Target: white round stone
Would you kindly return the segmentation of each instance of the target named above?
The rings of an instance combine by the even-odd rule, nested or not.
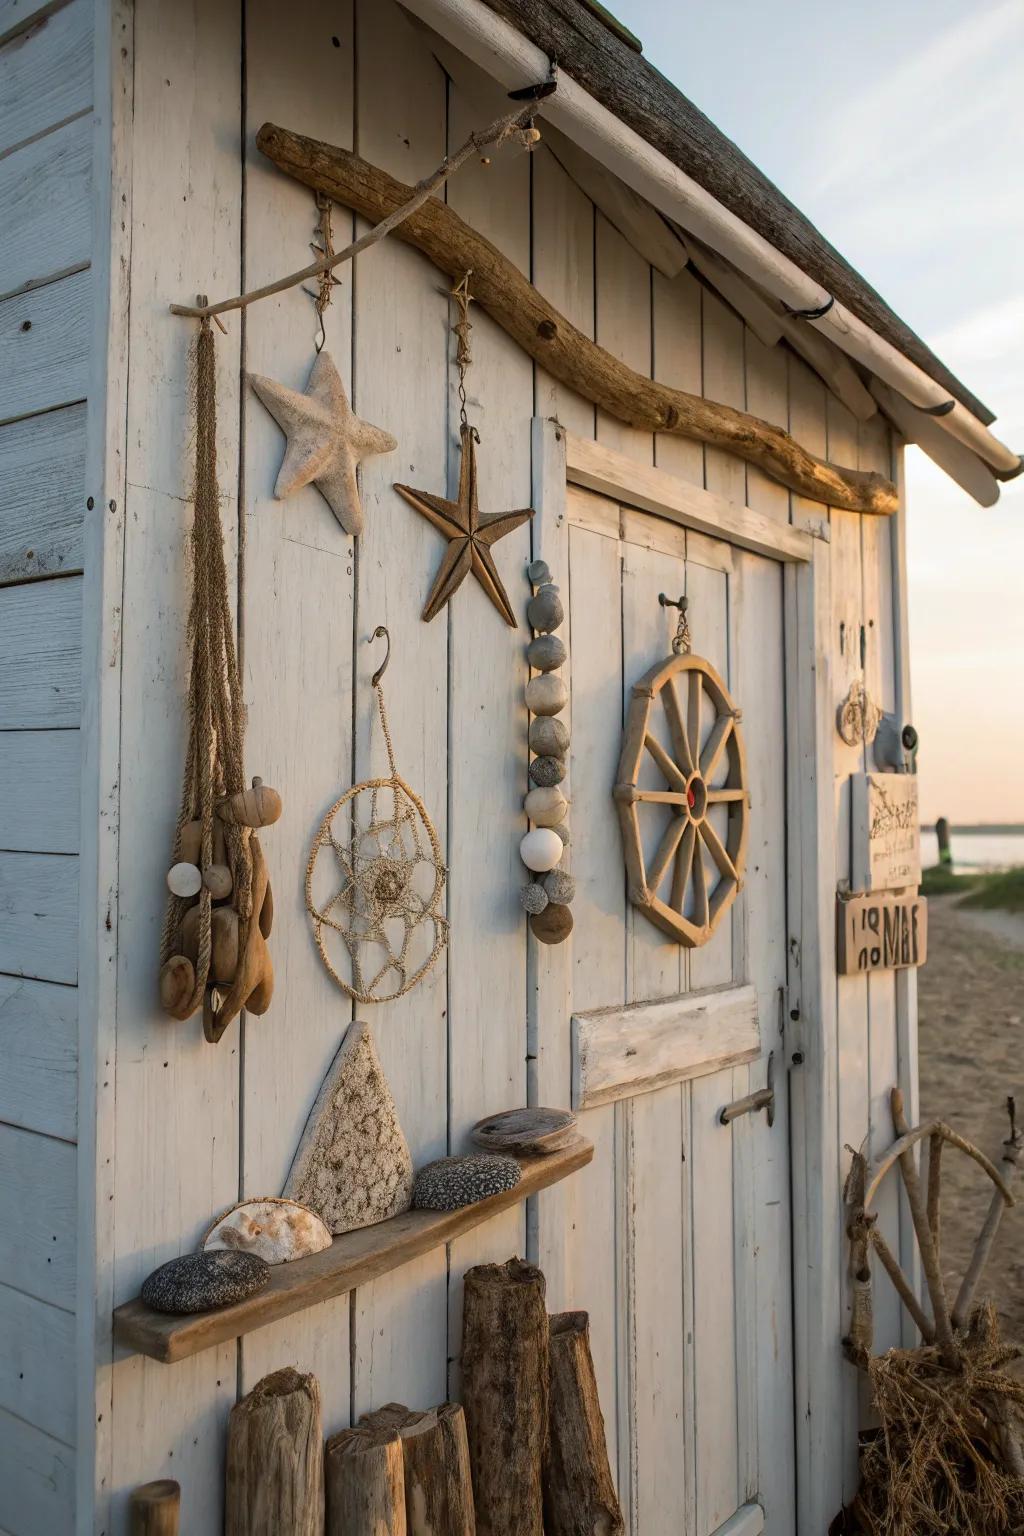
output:
[[[527,833],[520,843],[520,853],[525,866],[536,872],[545,872],[554,868],[562,856],[563,844],[557,834],[548,828],[538,827]]]
[[[198,895],[202,886],[202,873],[197,865],[186,862],[180,862],[173,865],[167,873],[166,882],[171,893],[179,898],[186,899]]]

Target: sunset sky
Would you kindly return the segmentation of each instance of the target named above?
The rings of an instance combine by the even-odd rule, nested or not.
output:
[[[769,7],[760,0],[615,0],[613,11],[643,40],[647,57],[752,158],[997,416],[994,432],[1011,446],[1024,451],[1024,206],[1020,194],[1024,147],[1024,2],[1013,0],[858,0],[857,5],[793,0]],[[923,817],[965,822],[1024,821],[1024,477],[1005,487],[996,509],[981,509],[913,448],[908,453],[910,602],[914,719],[921,737],[919,764]]]

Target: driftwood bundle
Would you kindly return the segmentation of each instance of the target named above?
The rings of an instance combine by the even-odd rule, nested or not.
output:
[[[907,1125],[900,1090],[892,1089],[891,1106],[897,1139],[870,1169],[863,1153],[855,1153],[846,1191],[853,1305],[850,1332],[845,1342],[848,1356],[867,1373],[879,1428],[866,1438],[861,1457],[861,1486],[852,1512],[861,1530],[873,1536],[1001,1536],[1024,1529],[1024,1383],[1005,1369],[1023,1353],[1014,1345],[1000,1343],[995,1309],[989,1304],[974,1308],[974,1298],[1004,1210],[1014,1203],[1007,1181],[1018,1161],[1023,1143],[1016,1129],[1013,1099],[1009,1100],[1010,1136],[1004,1145],[1003,1174],[971,1143],[938,1119],[913,1130]],[[992,1180],[993,1194],[968,1270],[952,1303],[945,1291],[940,1254],[942,1153],[948,1145],[973,1159]],[[930,1316],[877,1227],[872,1202],[886,1174],[898,1166],[915,1231],[930,1308]],[[891,1349],[881,1357],[872,1355],[872,1251],[877,1256],[925,1343],[918,1349]],[[914,1153],[917,1145],[928,1142],[927,1181],[923,1185]]]

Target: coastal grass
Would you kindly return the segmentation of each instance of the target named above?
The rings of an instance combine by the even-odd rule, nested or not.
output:
[[[989,873],[959,873],[948,865],[935,865],[923,870],[920,890],[924,896],[957,895],[961,898],[958,904],[969,908],[1015,912],[1024,912],[1024,867]]]

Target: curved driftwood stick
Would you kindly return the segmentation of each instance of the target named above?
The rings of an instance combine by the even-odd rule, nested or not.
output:
[[[972,1302],[976,1289],[989,1258],[1007,1201],[1001,1197],[999,1189],[993,1191],[988,1212],[975,1246],[971,1261],[962,1283],[953,1308],[952,1318],[955,1326],[964,1328],[968,1322]],[[1003,1161],[1011,1173],[1015,1170],[1021,1156],[1022,1142],[1016,1138],[1006,1143]]]
[[[619,420],[643,430],[672,433],[717,447],[753,464],[796,493],[847,511],[889,515],[897,509],[897,492],[891,482],[872,472],[840,468],[808,454],[786,431],[745,412],[677,390],[639,374],[583,334],[547,302],[511,261],[437,198],[428,197],[394,228],[397,236],[422,252],[452,279],[472,271],[474,298],[516,342],[554,377]],[[378,224],[409,202],[412,189],[350,152],[267,123],[257,133],[257,147],[284,172]]]
[[[936,1341],[945,1363],[952,1367],[958,1362],[959,1356],[954,1340],[949,1308],[940,1270],[937,1246],[933,1238],[912,1145],[899,1153],[899,1164],[910,1209],[932,1309]],[[890,1096],[893,1124],[899,1138],[909,1143],[909,1129],[905,1116],[902,1090],[894,1086]]]
[[[904,1153],[923,1140],[936,1135],[973,1159],[984,1171],[996,1187],[1003,1204],[1008,1207],[1015,1205],[1015,1199],[1006,1182],[987,1156],[953,1129],[940,1120],[933,1120],[902,1134],[872,1167],[870,1180],[865,1197],[865,1209],[869,1209],[883,1179]]]
[[[931,1322],[927,1317],[899,1264],[877,1227],[870,1227],[868,1240],[874,1249],[926,1344],[935,1341],[935,1331]]]

